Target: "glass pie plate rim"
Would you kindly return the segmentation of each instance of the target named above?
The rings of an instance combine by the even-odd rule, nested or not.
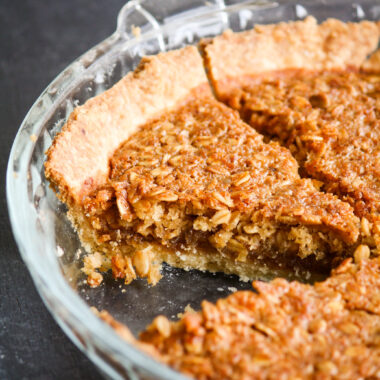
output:
[[[64,277],[58,263],[56,252],[52,252],[51,244],[45,239],[43,217],[50,217],[36,214],[36,206],[45,193],[43,188],[33,187],[33,176],[37,175],[30,169],[29,165],[46,122],[56,107],[74,87],[79,85],[81,79],[89,70],[93,71],[105,64],[112,54],[118,54],[118,49],[130,49],[153,37],[157,38],[158,50],[165,50],[164,35],[180,24],[193,23],[199,18],[217,17],[224,29],[230,26],[228,18],[231,13],[248,9],[252,11],[283,6],[292,7],[294,12],[293,19],[302,18],[313,11],[306,10],[304,5],[324,6],[325,0],[281,1],[245,1],[241,2],[224,0],[203,1],[198,0],[184,12],[169,14],[167,20],[159,21],[152,12],[143,8],[150,0],[131,0],[119,12],[116,32],[108,38],[85,53],[66,68],[50,83],[33,105],[23,121],[15,138],[8,162],[6,183],[7,201],[12,229],[21,255],[31,274],[37,289],[46,305],[57,322],[74,343],[100,368],[103,373],[113,378],[139,378],[137,374],[164,379],[179,379],[184,377],[177,372],[156,361],[122,339],[113,329],[98,318],[84,301],[72,288]],[[360,4],[380,4],[380,1],[355,1],[335,0],[330,3],[350,5],[353,9],[352,18],[356,20],[367,16]],[[145,19],[149,27],[136,33],[131,23],[136,12]],[[176,5],[190,5],[192,1],[173,0],[169,3]],[[42,151],[40,155],[44,159]]]

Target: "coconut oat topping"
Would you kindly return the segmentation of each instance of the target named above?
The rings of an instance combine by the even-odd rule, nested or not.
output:
[[[306,175],[322,181],[326,190],[338,195],[353,204],[357,216],[378,219],[380,208],[380,76],[376,75],[346,71],[335,72],[331,71],[318,72],[298,71],[290,71],[266,76],[261,79],[251,79],[251,84],[235,91],[228,101],[230,105],[239,110],[243,118],[251,125],[260,132],[276,138],[292,152]]]
[[[133,209],[142,204],[146,210],[158,202],[175,203],[179,209],[185,209],[185,214],[198,215],[207,215],[205,222],[215,226],[230,223],[232,214],[236,212],[257,217],[257,212],[263,218],[287,224],[324,225],[329,228],[340,232],[344,239],[351,242],[355,241],[357,234],[357,220],[353,215],[350,207],[333,196],[318,192],[312,181],[299,178],[297,164],[287,150],[274,143],[264,144],[262,137],[242,122],[235,113],[215,101],[202,99],[187,104],[182,108],[144,126],[121,146],[111,161],[112,169],[110,183],[115,192],[119,211],[122,218],[130,222],[135,217]]]

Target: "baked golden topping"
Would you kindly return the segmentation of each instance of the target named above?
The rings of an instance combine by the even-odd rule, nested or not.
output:
[[[260,132],[279,139],[281,143],[288,147],[300,164],[305,174],[323,182],[327,191],[338,194],[353,205],[358,216],[367,217],[372,214],[380,214],[380,76],[349,72],[311,72],[299,71],[281,74],[277,78],[263,79],[237,91],[231,96],[229,104],[240,110],[244,119]]]

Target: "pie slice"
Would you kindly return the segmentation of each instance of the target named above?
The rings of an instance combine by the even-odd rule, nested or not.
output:
[[[160,278],[159,268],[163,261],[177,267],[232,273],[249,280],[259,275],[277,275],[310,278],[311,272],[326,272],[344,258],[351,255],[357,245],[359,221],[350,205],[333,195],[320,192],[316,181],[300,178],[297,163],[288,150],[275,142],[265,143],[262,137],[240,119],[238,113],[213,98],[204,72],[202,60],[195,46],[143,59],[136,71],[129,74],[111,89],[75,110],[47,154],[46,175],[59,192],[59,197],[68,205],[70,217],[86,249],[93,254],[85,259],[85,271],[89,276],[89,284],[97,286],[103,277],[95,271],[112,269],[115,278],[124,278],[127,283],[139,275],[154,283]]]
[[[330,278],[313,286],[279,279],[266,283],[257,281],[252,284],[257,292],[239,291],[213,304],[204,300],[200,312],[187,311],[178,322],[171,322],[163,316],[158,316],[136,340],[125,326],[117,322],[104,310],[99,316],[116,329],[120,335],[160,361],[193,378],[210,380],[229,379],[233,380],[250,379],[377,379],[380,372],[380,304],[378,293],[380,286],[380,259],[371,260],[359,260],[355,265],[348,259],[333,271]]]
[[[206,64],[219,99],[238,111],[244,120],[269,139],[274,139],[289,149],[300,165],[301,175],[321,181],[324,190],[335,194],[352,205],[356,214],[361,220],[361,234],[363,241],[380,251],[380,76],[379,52],[375,53],[367,62],[367,56],[377,48],[379,40],[379,24],[367,21],[347,24],[331,18],[319,26],[314,18],[309,17],[303,21],[263,26],[256,26],[253,30],[241,33],[228,32],[204,43]]]

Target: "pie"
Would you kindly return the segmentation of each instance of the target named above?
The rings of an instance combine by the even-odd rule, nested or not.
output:
[[[99,313],[100,317],[109,324],[126,340],[160,361],[192,378],[201,379],[256,379],[378,379],[380,372],[380,303],[379,299],[380,277],[380,259],[362,260],[355,264],[348,259],[335,269],[328,279],[313,286],[296,282],[289,282],[283,279],[276,279],[269,283],[254,281],[253,286],[256,291],[239,291],[224,299],[220,299],[214,304],[204,300],[199,312],[187,311],[178,322],[171,322],[163,316],[158,316],[136,340],[126,327],[116,321],[105,311]]]
[[[288,150],[275,143],[264,143],[263,137],[242,121],[236,112],[214,99],[203,70],[202,59],[194,46],[163,54],[144,60],[137,70],[99,98],[95,98],[76,110],[48,153],[47,175],[58,187],[61,197],[69,205],[69,214],[78,230],[82,241],[94,254],[85,259],[85,268],[91,285],[95,285],[100,277],[94,269],[112,269],[115,278],[124,278],[128,284],[137,274],[154,283],[160,278],[159,267],[162,261],[180,267],[234,273],[249,280],[260,274],[284,275],[293,274],[310,277],[310,271],[328,271],[334,262],[352,254],[358,242],[359,222],[351,206],[331,194],[318,192],[318,185],[312,179],[300,179],[297,163]],[[177,78],[167,78],[179,88],[170,88],[160,72],[170,72]],[[155,78],[158,83],[150,86],[154,93],[147,93],[146,81],[150,84]],[[144,98],[149,99],[150,114],[146,114]],[[136,89],[141,90],[141,100],[136,93]],[[104,124],[111,130],[104,134]],[[74,149],[66,149],[69,143]],[[162,91],[169,91],[169,97]]]
[[[239,292],[213,306],[205,302],[202,312],[186,314],[181,321],[172,325],[162,317],[143,333],[139,344],[159,359],[184,372],[199,378],[246,378],[278,378],[279,373],[295,378],[318,373],[330,375],[346,371],[348,379],[362,373],[369,377],[380,370],[374,359],[379,358],[379,261],[376,257],[380,251],[380,77],[377,72],[380,56],[375,51],[379,41],[380,28],[375,22],[346,23],[330,19],[319,26],[314,18],[309,17],[302,21],[255,27],[251,32],[229,33],[200,42],[201,55],[193,46],[144,58],[138,67],[109,90],[76,108],[48,151],[45,173],[60,198],[68,207],[68,215],[89,255],[84,260],[84,271],[91,286],[100,285],[103,272],[112,270],[113,276],[129,283],[140,275],[154,285],[160,278],[160,266],[164,262],[176,267],[237,274],[243,280],[279,277],[311,282],[333,270],[329,279],[314,286],[277,279],[268,284],[254,283],[260,294]],[[334,341],[342,342],[336,354],[322,348]],[[227,339],[230,343],[226,351],[219,348]],[[109,323],[120,326],[105,314],[101,314]],[[299,361],[300,353],[305,353],[305,361]],[[322,330],[326,341],[320,342]]]

